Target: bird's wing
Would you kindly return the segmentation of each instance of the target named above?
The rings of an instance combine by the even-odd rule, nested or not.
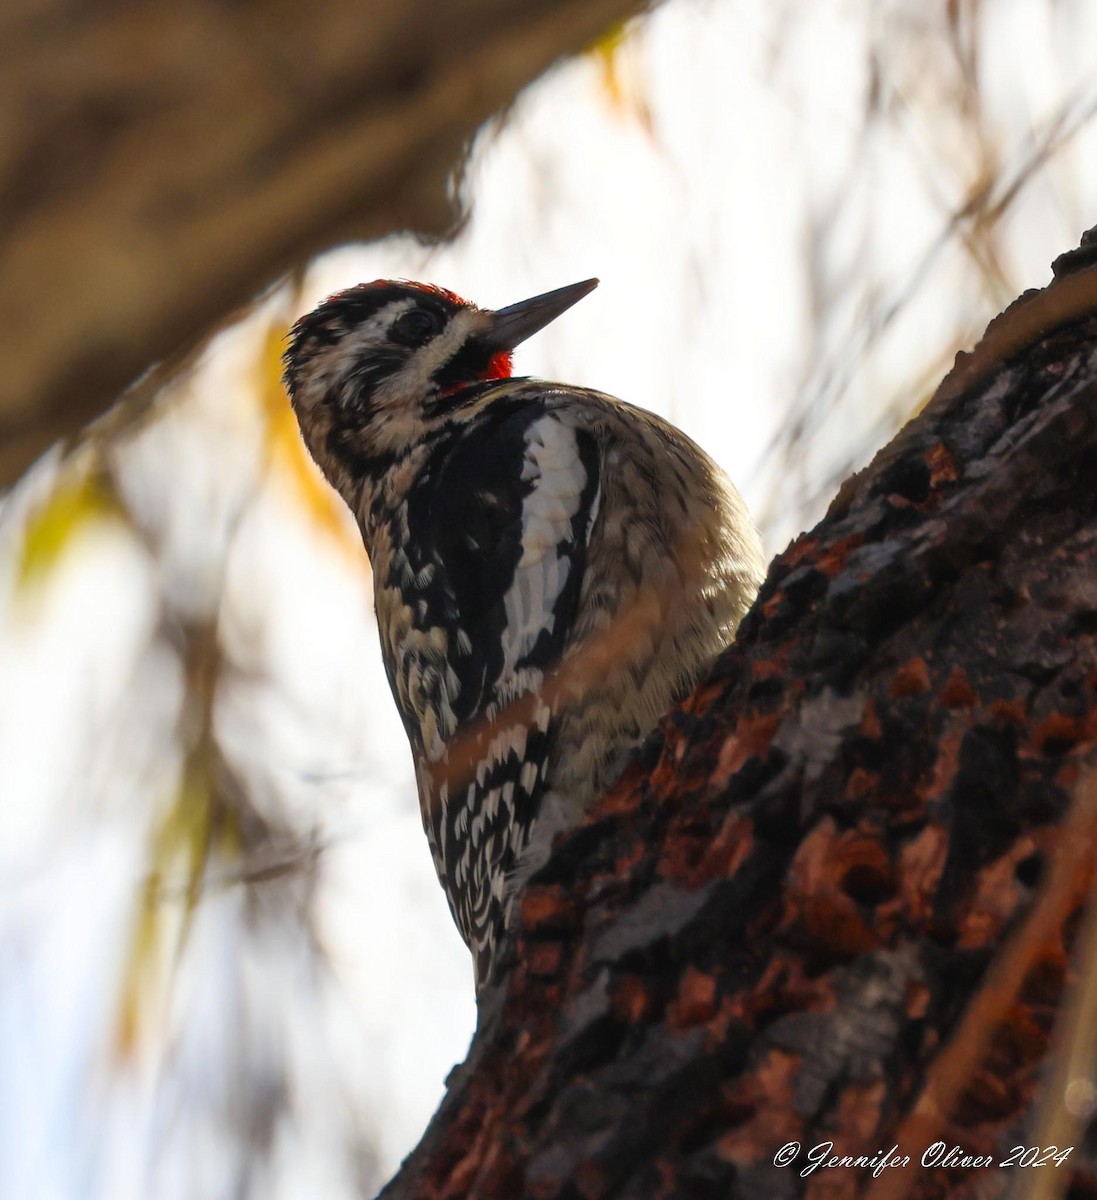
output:
[[[412,515],[439,568],[455,610],[457,637],[451,639],[449,658],[458,684],[451,701],[458,724],[448,757],[449,787],[433,815],[438,855],[449,879],[448,894],[468,897],[469,912],[455,915],[474,950],[492,911],[501,905],[503,883],[523,845],[540,803],[554,732],[551,708],[539,699],[546,674],[562,654],[575,618],[591,528],[598,512],[600,464],[596,439],[556,410],[529,401],[503,412],[495,405],[462,430],[432,469],[427,512]],[[491,880],[467,878],[476,863],[490,863]]]

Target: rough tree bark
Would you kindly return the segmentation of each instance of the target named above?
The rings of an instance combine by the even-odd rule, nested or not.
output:
[[[477,1037],[425,1137],[383,1197],[540,1198],[997,1196],[1034,1178],[1032,1170],[919,1164],[934,1142],[998,1160],[1057,1126],[1033,1121],[1055,1019],[1072,969],[1069,957],[1093,870],[1097,712],[1097,243],[1059,259],[1054,283],[1017,301],[957,363],[926,410],[841,491],[824,520],[776,559],[754,608],[709,680],[665,722],[643,757],[527,890],[509,980],[482,1012]],[[1097,1195],[1094,1139],[1078,1137],[1071,1157],[1043,1171],[1073,1197]],[[825,1168],[801,1177],[810,1148],[829,1141],[837,1153],[871,1156],[895,1146],[910,1166]],[[775,1166],[775,1152],[791,1141],[802,1147],[792,1166]]]
[[[335,0],[313,5],[273,0],[180,0],[159,6],[132,0],[9,0],[0,7],[0,443],[0,488],[11,483],[51,442],[79,431],[154,361],[182,351],[264,286],[342,239],[367,239],[405,228],[440,236],[457,218],[445,186],[477,128],[560,56],[582,50],[615,24],[642,9],[644,0],[400,0]]]

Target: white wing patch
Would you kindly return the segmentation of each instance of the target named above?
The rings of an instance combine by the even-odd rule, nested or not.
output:
[[[550,412],[531,425],[526,433],[526,449],[521,478],[533,485],[521,508],[521,555],[504,601],[506,618],[503,640],[504,674],[514,674],[519,661],[530,653],[543,629],[553,630],[555,606],[566,583],[571,563],[557,551],[560,544],[568,542],[588,477],[581,459],[575,431]]]

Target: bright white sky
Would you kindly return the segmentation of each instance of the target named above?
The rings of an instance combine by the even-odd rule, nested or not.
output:
[[[32,1200],[348,1196],[385,1178],[417,1139],[474,1027],[470,967],[435,880],[418,818],[406,744],[380,669],[365,565],[319,530],[286,488],[253,489],[260,469],[261,420],[248,398],[259,340],[272,312],[297,316],[278,295],[254,319],[219,339],[185,398],[122,454],[126,498],[155,535],[157,562],[118,525],[82,534],[32,599],[15,589],[13,565],[23,513],[52,478],[45,468],[0,511],[0,1114],[0,1196]],[[501,135],[483,137],[474,161],[472,220],[454,245],[428,250],[406,238],[333,252],[313,267],[301,308],[362,278],[425,278],[492,307],[596,274],[602,287],[518,352],[516,370],[599,388],[670,416],[726,466],[760,519],[771,553],[818,516],[830,494],[827,477],[862,458],[946,364],[951,339],[977,329],[1021,287],[1046,283],[1049,261],[1097,219],[1097,151],[1092,126],[1023,191],[1000,225],[998,286],[988,285],[953,241],[931,250],[985,160],[1023,164],[1032,137],[1075,85],[1097,80],[1097,5],[1020,0],[984,5],[980,86],[991,143],[977,146],[949,87],[932,83],[943,36],[916,1],[829,0],[813,5],[677,0],[662,7],[618,58],[626,99],[614,100],[598,60],[583,59],[556,70],[520,101]],[[231,860],[209,882],[190,927],[167,929],[146,996],[140,1052],[122,1069],[110,1049],[152,841],[172,797],[179,763],[170,750],[181,685],[176,658],[154,645],[156,580],[177,608],[201,614],[220,595],[220,629],[233,666],[218,697],[221,738],[265,821],[324,846],[316,869],[250,891],[233,884]],[[262,1119],[261,1095],[282,1096],[289,1116],[275,1126],[269,1160],[250,1155],[248,1122]],[[892,111],[865,131],[870,46]],[[810,426],[809,444],[791,462],[770,447],[794,419]],[[910,296],[900,315],[868,342],[872,305]],[[350,1150],[364,1128],[380,1157],[362,1167]],[[811,223],[829,211],[832,220],[813,241]]]

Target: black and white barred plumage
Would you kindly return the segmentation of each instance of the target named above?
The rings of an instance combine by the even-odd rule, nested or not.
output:
[[[730,637],[758,587],[763,563],[758,537],[734,487],[703,451],[667,422],[598,392],[510,376],[510,350],[594,288],[593,279],[495,312],[480,309],[439,288],[382,280],[337,294],[296,324],[286,356],[287,387],[309,450],[356,515],[371,562],[384,664],[414,755],[424,827],[454,918],[473,954],[479,989],[489,982],[514,892],[530,871],[546,858],[554,833],[577,822],[619,769],[624,755],[689,688]]]

